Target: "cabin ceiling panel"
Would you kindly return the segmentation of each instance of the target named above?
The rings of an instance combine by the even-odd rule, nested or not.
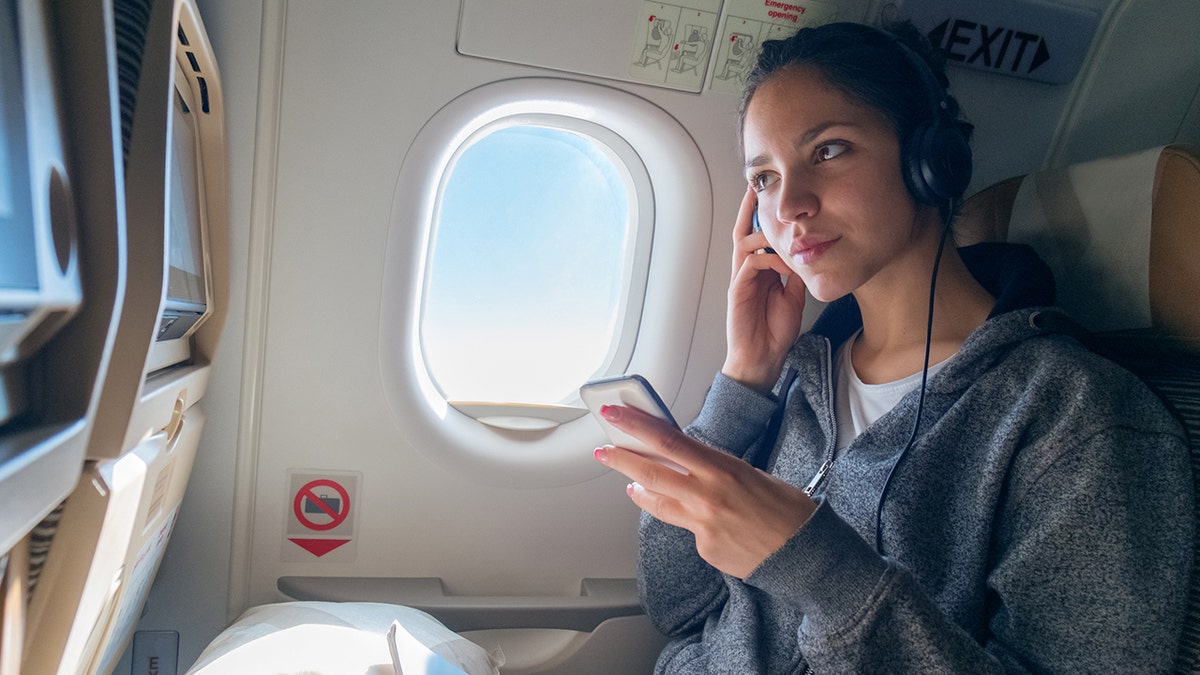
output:
[[[692,92],[716,89],[735,96],[740,86],[738,72],[744,74],[763,40],[787,36],[800,27],[836,21],[862,21],[866,16],[870,0],[670,0],[666,3],[640,0],[614,0],[601,4],[591,0],[463,0],[458,37],[458,49],[463,54],[563,71]],[[746,59],[738,56],[744,47]]]
[[[1128,0],[1114,4],[1108,24],[1097,40],[1089,67],[1078,84],[1078,95],[1070,110],[1050,164],[1063,165],[1110,155],[1124,154],[1172,142],[1200,142],[1194,127],[1187,124],[1200,86],[1200,4],[1192,0]]]

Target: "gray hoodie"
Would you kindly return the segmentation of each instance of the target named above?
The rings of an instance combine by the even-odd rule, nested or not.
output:
[[[819,508],[809,522],[744,580],[721,574],[698,557],[692,534],[642,514],[639,579],[644,608],[660,630],[673,638],[659,659],[657,673],[800,673],[808,666],[817,673],[886,672],[957,673],[1014,672],[1169,672],[1173,666],[1186,600],[1193,538],[1192,479],[1185,436],[1160,402],[1135,376],[1091,352],[1061,330],[1070,323],[1058,310],[1026,306],[1044,299],[1047,270],[1026,248],[974,248],[961,251],[971,271],[998,300],[992,315],[929,383],[916,441],[895,470],[882,505],[882,554],[876,550],[876,516],[885,483],[912,431],[918,392],[912,392],[839,454],[818,497]],[[831,304],[813,331],[800,337],[786,362],[797,374],[787,397],[759,394],[719,374],[689,435],[752,462],[794,485],[804,486],[831,455],[835,437],[832,353],[862,322],[851,298]]]

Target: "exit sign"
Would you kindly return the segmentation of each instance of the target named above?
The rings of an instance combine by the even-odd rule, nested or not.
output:
[[[1100,17],[1096,11],[1032,1],[998,3],[993,0],[927,0],[920,3],[896,3],[895,18],[908,19],[927,35],[933,45],[945,52],[948,63],[999,74],[1058,84],[1070,82],[1079,70],[1095,35]]]

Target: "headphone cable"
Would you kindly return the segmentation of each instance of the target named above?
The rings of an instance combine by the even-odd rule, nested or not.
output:
[[[889,471],[881,492],[877,506],[876,521],[876,537],[875,548],[880,555],[884,555],[882,535],[882,511],[887,492],[897,469],[906,457],[914,443],[919,429],[925,396],[931,348],[936,282],[940,261],[951,227],[955,205],[955,198],[949,199],[931,275],[927,321],[927,327],[921,383],[914,423],[908,439],[898,458]]]

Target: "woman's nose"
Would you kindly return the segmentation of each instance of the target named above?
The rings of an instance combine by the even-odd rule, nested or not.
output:
[[[780,192],[780,200],[777,206],[777,217],[780,222],[793,222],[813,218],[820,209],[820,202],[813,186],[810,181],[793,180],[789,181],[785,179]]]

